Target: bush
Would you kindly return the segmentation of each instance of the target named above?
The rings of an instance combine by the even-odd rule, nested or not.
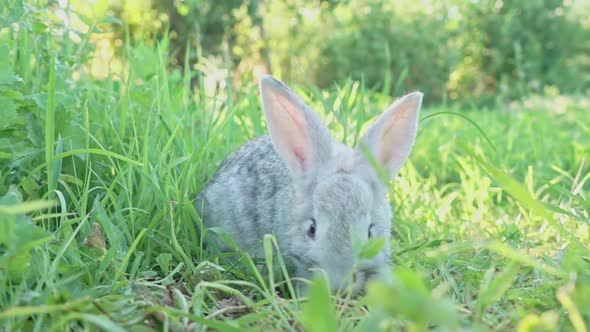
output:
[[[277,1],[263,0],[136,2],[129,1],[110,5],[110,10],[78,0],[72,0],[71,5],[76,13],[83,13],[89,28],[95,19],[104,33],[101,37],[115,39],[121,45],[128,27],[131,40],[141,40],[151,47],[170,28],[170,53],[173,67],[189,65],[217,81],[230,80],[238,88],[243,81],[251,82],[259,72],[271,72],[287,80],[327,87],[346,78],[364,81],[367,86],[391,95],[398,95],[406,91],[417,89],[424,91],[429,103],[451,101],[484,104],[520,98],[530,93],[544,93],[546,89],[567,93],[584,93],[590,86],[590,22],[582,13],[587,12],[585,3],[565,0],[516,1],[402,0],[398,1],[372,0],[313,1],[293,0]],[[192,77],[193,84],[199,84],[199,79]]]
[[[370,2],[362,1],[354,1],[337,7],[328,14],[330,25],[320,31],[322,35],[320,44],[316,46],[321,50],[314,78],[315,82],[321,86],[325,86],[349,76],[359,80],[364,79],[368,86],[380,89],[389,94],[398,95],[409,90],[420,89],[426,93],[427,99],[439,101],[443,98],[445,85],[452,69],[458,61],[458,52],[452,47],[451,32],[444,26],[449,22],[444,5],[431,9],[434,13],[428,13],[413,6],[395,6],[390,2],[379,0]]]
[[[455,69],[448,84],[449,90],[452,98],[461,98],[461,94],[484,100],[491,100],[498,96],[513,99],[532,93],[543,93],[547,87],[554,87],[563,92],[579,92],[589,88],[590,76],[590,42],[588,37],[590,30],[582,24],[581,17],[576,17],[576,11],[568,1],[556,0],[534,1],[488,1],[468,2],[461,7],[463,30],[459,37],[464,60]]]
[[[479,2],[451,1],[432,3],[428,1],[413,1],[353,0],[337,2],[321,2],[314,5],[295,0],[284,2],[265,2],[261,5],[266,39],[266,51],[270,52],[274,72],[280,71],[289,80],[309,82],[325,87],[348,77],[364,81],[368,85],[393,95],[415,89],[423,90],[432,103],[447,99],[483,104],[506,99],[517,99],[530,93],[543,93],[548,87],[567,93],[582,92],[589,87],[590,63],[590,44],[586,37],[590,32],[579,13],[580,9],[565,1],[557,0],[522,2],[483,1]],[[251,34],[247,27],[242,25],[233,32],[240,35],[242,54],[252,45],[260,44],[261,34]]]

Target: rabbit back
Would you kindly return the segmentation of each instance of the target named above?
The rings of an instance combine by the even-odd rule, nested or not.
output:
[[[288,202],[292,201],[293,194],[292,181],[285,163],[276,152],[269,136],[262,136],[248,142],[228,156],[219,168],[213,178],[203,191],[196,198],[195,205],[205,228],[218,227],[223,228],[244,251],[256,246],[265,234],[271,234],[281,229],[281,224],[288,224],[290,217],[290,208]],[[221,250],[229,250],[226,244],[218,241],[217,244]]]

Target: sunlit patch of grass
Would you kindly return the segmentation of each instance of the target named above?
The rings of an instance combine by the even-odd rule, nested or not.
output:
[[[479,329],[528,331],[537,328],[585,331],[588,327],[590,300],[590,204],[587,197],[590,187],[590,131],[585,123],[587,100],[561,98],[559,104],[565,112],[526,103],[486,110],[442,108],[425,105],[418,138],[411,158],[392,185],[391,198],[394,208],[391,273],[368,286],[366,295],[351,300],[329,297],[324,279],[313,280],[307,298],[294,298],[293,285],[283,280],[287,272],[280,258],[271,256],[277,249],[272,236],[260,241],[269,255],[261,262],[254,262],[244,251],[220,256],[203,248],[203,237],[222,230],[200,230],[192,201],[226,155],[251,138],[266,133],[254,83],[233,92],[230,82],[211,90],[191,85],[189,81],[204,81],[203,72],[186,70],[183,74],[168,68],[166,38],[153,48],[126,44],[129,74],[124,81],[83,78],[72,85],[71,74],[80,64],[70,48],[58,49],[59,40],[46,31],[34,37],[23,32],[2,37],[19,52],[7,52],[9,61],[1,63],[3,73],[24,79],[0,81],[0,93],[10,99],[18,117],[0,130],[0,186],[8,193],[0,192],[0,320],[7,330],[84,329],[96,327],[115,331],[142,327],[149,330],[205,330],[240,331],[246,329],[291,330],[373,330]],[[336,137],[353,146],[366,123],[386,107],[391,98],[365,89],[362,82],[348,81],[327,92],[308,87],[295,87],[329,122]],[[139,59],[150,59],[149,71]],[[26,65],[35,62],[34,71]],[[53,50],[51,57],[42,50]]]

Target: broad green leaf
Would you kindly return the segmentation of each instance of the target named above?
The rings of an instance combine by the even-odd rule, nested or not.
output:
[[[330,289],[327,278],[320,275],[313,279],[308,291],[308,302],[304,304],[301,319],[301,321],[306,330],[312,332],[326,332],[337,331],[338,326],[338,322],[335,309],[330,297]]]
[[[410,320],[417,328],[424,328],[429,322],[449,328],[456,326],[458,322],[457,312],[452,304],[446,300],[433,297],[420,275],[413,271],[406,268],[398,267],[392,273],[391,280],[387,281],[376,280],[368,282],[366,302],[370,304],[372,308],[383,310],[393,317]]]
[[[0,259],[0,269],[6,272],[9,278],[16,279],[23,277],[23,272],[29,268],[31,261],[30,250],[43,244],[52,238],[52,234],[31,222],[29,218],[22,214],[44,208],[48,206],[47,201],[19,203],[19,194],[11,189],[4,197],[0,198],[0,248],[2,248]]]
[[[16,121],[17,117],[17,111],[16,106],[12,100],[6,97],[0,96],[0,131],[7,129],[14,125]]]
[[[369,239],[366,243],[363,244],[360,254],[360,258],[365,259],[371,259],[377,255],[381,250],[384,246],[386,242],[386,240],[383,236],[378,238],[373,238]]]

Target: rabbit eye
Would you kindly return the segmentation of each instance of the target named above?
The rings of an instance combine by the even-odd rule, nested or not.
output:
[[[308,236],[312,239],[315,239],[316,227],[316,222],[314,218],[312,218],[311,221],[311,223],[309,227],[307,232]]]
[[[369,227],[368,234],[368,238],[372,238],[374,235],[374,226],[372,223]]]

